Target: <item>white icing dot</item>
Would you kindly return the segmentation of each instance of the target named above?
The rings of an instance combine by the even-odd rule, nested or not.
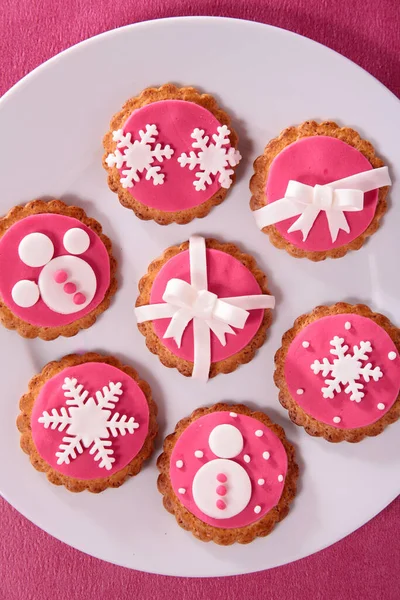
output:
[[[392,351],[388,353],[388,357],[391,361],[396,359],[396,352]]]
[[[341,422],[341,417],[337,416],[336,416],[334,417],[333,418],[333,422],[337,424]]]
[[[229,413],[232,418],[236,418],[237,417],[237,413],[231,412]]]
[[[216,426],[210,433],[208,442],[211,450],[217,457],[226,459],[233,458],[240,454],[243,448],[243,436],[237,427],[229,424],[222,424]]]
[[[310,345],[311,344],[307,341],[303,341],[302,344],[303,348],[308,348]]]
[[[268,451],[264,451],[262,456],[263,456],[264,459],[267,460],[270,458],[270,453]]]
[[[299,389],[298,388],[296,392],[297,394],[298,395],[302,395],[304,393],[304,389],[300,388]]]
[[[186,493],[186,489],[184,488],[179,488],[178,491],[180,494],[184,494]]]
[[[78,255],[83,253],[89,248],[90,244],[90,240],[89,236],[86,231],[80,228],[70,228],[65,234],[63,240],[63,244],[66,250],[70,253],[74,255]]]
[[[203,451],[199,450],[196,450],[194,453],[195,457],[198,458],[202,458],[204,455]]]
[[[350,330],[351,328],[351,323],[348,321],[347,321],[344,326],[346,330]]]
[[[245,454],[243,458],[246,463],[249,463],[251,460],[250,456],[246,454]]]
[[[261,512],[261,506],[258,505],[254,507],[254,511],[257,515],[258,514]]]
[[[263,435],[263,431],[261,430],[257,430],[256,429],[255,434],[258,437],[262,437]]]
[[[176,467],[180,469],[181,468],[182,468],[184,463],[183,462],[182,460],[177,460],[176,463]]]
[[[378,403],[377,408],[380,410],[384,410],[385,408],[385,404],[381,403]]]
[[[283,482],[283,478],[284,479],[282,474],[278,475],[278,480],[279,482]]]
[[[39,299],[40,295],[38,286],[35,282],[27,280],[19,280],[13,287],[11,292],[12,298],[16,305],[23,308],[28,308],[36,304]]]
[[[259,485],[263,485],[265,484],[265,480],[261,478],[259,480],[258,478],[258,483]]]
[[[36,232],[27,235],[22,239],[19,245],[18,250],[19,257],[27,266],[34,267],[40,267],[45,265],[52,259],[54,252],[54,247],[52,242],[48,236],[41,233]]]

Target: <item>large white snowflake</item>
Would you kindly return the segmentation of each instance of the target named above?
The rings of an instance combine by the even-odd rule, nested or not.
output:
[[[59,412],[54,407],[49,414],[46,410],[38,420],[46,428],[56,429],[61,432],[66,429],[66,435],[63,439],[56,454],[58,459],[57,464],[69,464],[78,454],[82,454],[85,448],[90,448],[89,452],[94,458],[100,468],[111,469],[115,459],[113,455],[112,441],[109,440],[110,434],[114,437],[120,435],[124,436],[127,432],[132,434],[140,426],[135,421],[134,417],[129,418],[116,412],[111,416],[111,409],[115,409],[115,405],[122,394],[122,384],[111,382],[100,390],[96,391],[96,401],[92,398],[82,384],[78,384],[77,379],[65,377],[63,387],[67,408],[61,407]]]
[[[217,127],[217,134],[211,135],[214,142],[209,144],[209,136],[205,135],[204,131],[197,128],[193,130],[191,137],[195,140],[192,144],[193,148],[199,149],[197,154],[192,150],[189,155],[182,153],[178,159],[179,164],[183,167],[188,166],[191,171],[198,165],[199,169],[195,174],[196,180],[192,181],[196,191],[205,190],[207,185],[211,185],[212,182],[211,175],[219,174],[218,181],[223,188],[229,188],[232,182],[231,175],[235,172],[227,166],[233,167],[237,165],[241,158],[239,151],[232,147],[227,150],[226,146],[230,144],[229,136],[230,131],[226,125]]]
[[[363,378],[364,382],[368,383],[372,379],[377,382],[383,375],[380,367],[373,368],[370,362],[363,366],[362,362],[369,359],[368,355],[372,350],[371,341],[360,341],[359,346],[353,346],[353,354],[347,354],[349,347],[344,343],[344,339],[336,336],[329,342],[333,347],[329,352],[337,357],[331,364],[327,358],[323,358],[322,362],[315,360],[311,367],[312,371],[316,374],[322,372],[322,376],[326,378],[330,372],[333,378],[324,380],[326,387],[321,388],[323,397],[332,399],[335,393],[341,392],[343,385],[345,394],[350,394],[350,400],[360,402],[364,396],[364,383],[359,379]]]
[[[139,173],[146,171],[146,180],[152,180],[153,185],[160,185],[164,183],[165,175],[161,172],[161,166],[152,166],[155,160],[162,163],[164,159],[170,159],[175,151],[168,145],[162,147],[159,142],[154,148],[152,147],[158,135],[158,131],[156,125],[147,123],[145,131],[141,130],[139,132],[140,140],[134,140],[132,143],[132,134],[129,132],[124,134],[122,129],[113,132],[113,140],[117,142],[117,147],[114,153],[108,155],[106,162],[109,167],[116,166],[119,170],[125,165],[120,180],[123,188],[130,188],[134,186],[134,182],[140,181]]]

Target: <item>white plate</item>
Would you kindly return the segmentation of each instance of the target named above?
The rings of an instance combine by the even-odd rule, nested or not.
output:
[[[0,212],[39,196],[55,196],[77,204],[101,222],[112,241],[120,266],[120,288],[111,307],[91,329],[71,339],[25,341],[13,332],[0,329],[2,400],[0,427],[0,489],[5,498],[34,523],[66,543],[102,559],[136,569],[169,575],[210,576],[246,573],[287,563],[326,547],[350,533],[383,509],[399,492],[400,450],[399,425],[390,426],[381,436],[353,445],[334,445],[310,437],[288,421],[285,411],[280,407],[272,379],[274,355],[283,333],[298,315],[320,304],[341,300],[364,301],[400,324],[400,283],[395,262],[400,253],[400,210],[398,181],[391,190],[392,205],[382,227],[359,252],[317,264],[293,258],[273,247],[255,225],[249,207],[248,183],[254,158],[261,153],[266,142],[284,127],[310,119],[335,119],[368,137],[391,166],[394,179],[400,158],[397,131],[400,121],[400,104],[394,96],[363,70],[327,48],[283,30],[250,22],[210,18],[183,18],[148,22],[112,31],[75,46],[41,66],[12,89],[0,102],[1,157]],[[151,385],[160,410],[159,422],[162,436],[174,429],[175,422],[197,407],[224,400],[242,402],[266,410],[286,431],[297,447],[301,473],[299,493],[289,515],[270,536],[246,546],[221,547],[200,542],[177,526],[173,517],[164,510],[157,490],[155,460],[161,445],[144,471],[121,487],[98,495],[72,493],[49,484],[45,476],[35,471],[19,447],[19,436],[15,426],[19,400],[30,378],[48,361],[81,349],[108,352],[133,365]],[[137,283],[150,261],[166,247],[187,239],[194,232],[237,242],[253,255],[270,278],[270,286],[277,298],[276,316],[269,339],[253,361],[227,376],[221,375],[206,384],[197,383],[163,367],[147,350],[136,326],[132,309],[137,293]],[[126,99],[148,86],[168,81],[195,85],[215,95],[233,117],[244,157],[239,179],[226,200],[205,219],[166,227],[140,221],[122,206],[108,189],[101,163],[103,137],[111,117]]]

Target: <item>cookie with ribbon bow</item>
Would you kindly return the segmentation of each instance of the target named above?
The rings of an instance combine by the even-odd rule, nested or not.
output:
[[[67,205],[57,199],[49,201],[35,200],[23,206],[16,206],[4,217],[0,219],[0,320],[7,328],[17,330],[19,334],[27,338],[39,337],[45,340],[52,340],[60,336],[73,337],[79,330],[91,327],[99,315],[108,308],[117,287],[116,273],[116,261],[113,256],[111,242],[103,233],[101,225],[92,218],[88,218],[81,208]]]
[[[157,410],[149,385],[143,381],[132,367],[121,364],[116,358],[95,353],[88,353],[81,355],[68,355],[57,361],[50,362],[29,382],[28,391],[21,398],[17,427],[21,434],[20,442],[22,450],[29,455],[31,463],[38,471],[45,472],[49,481],[56,485],[64,485],[69,491],[76,492],[87,490],[94,493],[121,486],[127,479],[139,473],[143,463],[152,454],[158,429],[156,420]]]
[[[252,257],[243,253],[233,244],[226,244],[194,235],[188,242],[166,249],[162,256],[151,263],[147,274],[139,281],[139,296],[136,303],[135,312],[139,329],[146,339],[147,346],[165,366],[177,368],[183,375],[205,381],[219,373],[231,373],[241,364],[249,362],[266,339],[266,334],[271,322],[275,299],[269,294],[266,275],[260,270]]]
[[[250,204],[257,225],[277,248],[284,249],[292,255],[299,258],[305,257],[314,261],[342,257],[350,250],[359,250],[366,239],[378,229],[380,221],[387,208],[386,198],[391,182],[388,169],[377,155],[370,142],[363,140],[357,132],[347,127],[339,127],[336,123],[307,121],[300,125],[287,128],[279,136],[268,143],[263,154],[256,159],[250,186],[252,194]]]
[[[279,400],[287,410],[292,421],[305,429],[309,435],[322,437],[331,442],[359,442],[366,437],[379,435],[387,426],[400,418],[400,330],[381,314],[372,312],[366,305],[352,305],[341,302],[331,306],[319,306],[310,313],[302,315],[296,320],[292,328],[283,335],[281,348],[276,352],[274,381],[279,389]]]
[[[171,84],[166,84],[158,88],[148,88],[126,102],[121,110],[112,118],[109,132],[105,135],[103,143],[105,151],[102,164],[108,173],[108,184],[111,190],[117,194],[122,205],[133,210],[138,217],[145,220],[153,220],[164,225],[175,222],[182,224],[190,222],[193,218],[206,216],[213,206],[220,204],[225,198],[228,190],[234,182],[234,170],[242,157],[237,149],[238,137],[230,124],[230,117],[219,107],[212,95],[199,93],[194,87],[179,88]]]
[[[283,429],[271,421],[267,415],[259,411],[255,412],[243,405],[231,405],[220,403],[208,408],[200,408],[177,424],[174,432],[166,437],[162,453],[157,462],[159,471],[158,488],[163,496],[163,504],[167,511],[175,515],[178,525],[192,532],[197,539],[207,542],[212,541],[221,545],[230,545],[236,542],[244,544],[269,534],[277,523],[286,517],[295,495],[299,469],[296,461],[294,448],[287,439]]]

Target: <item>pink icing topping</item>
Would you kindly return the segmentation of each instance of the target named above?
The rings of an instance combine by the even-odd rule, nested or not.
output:
[[[294,180],[313,186],[317,184],[323,185],[342,178],[373,168],[368,160],[357,150],[343,141],[327,136],[311,136],[300,140],[291,144],[276,156],[271,165],[268,177],[266,191],[268,202],[273,202],[284,197],[289,180]],[[374,216],[378,199],[378,189],[364,194],[364,209],[359,212],[346,212],[345,215],[350,227],[350,234],[340,230],[336,241],[332,242],[325,213],[320,212],[306,240],[302,242],[302,233],[298,231],[290,233],[287,231],[298,217],[292,217],[274,225],[282,236],[297,247],[310,251],[323,251],[338,247],[349,243],[367,229]]]
[[[178,496],[178,489],[182,487],[186,489],[185,495],[180,497],[180,502],[193,514],[206,523],[215,527],[226,528],[244,527],[260,519],[278,504],[283,490],[283,484],[277,480],[279,474],[286,478],[287,468],[287,456],[283,445],[277,436],[262,423],[251,417],[240,415],[233,421],[228,412],[214,412],[197,419],[187,428],[179,438],[171,455],[170,468],[171,481],[174,491]],[[243,448],[240,454],[231,460],[240,465],[246,470],[251,482],[251,497],[247,506],[238,514],[226,519],[218,519],[207,516],[198,507],[193,499],[192,485],[195,475],[204,464],[217,458],[208,445],[208,441],[211,431],[220,424],[232,424],[240,430],[244,440]],[[194,457],[194,450],[199,447],[204,448],[204,461],[200,461]],[[179,459],[184,461],[185,469],[176,468],[176,463]],[[243,458],[246,453],[251,454],[252,458],[251,463],[246,463]],[[263,459],[263,452],[268,450],[271,456],[268,462]],[[263,437],[258,437],[253,433],[257,430],[263,430]],[[265,481],[265,485],[261,486],[256,483],[262,477]],[[216,506],[220,508],[218,503],[222,502],[226,505],[225,500],[217,499],[216,495]],[[261,506],[260,512],[254,513],[255,506]],[[229,495],[229,479],[226,489]],[[221,481],[220,477],[220,473],[216,478]]]
[[[221,473],[217,475],[217,480],[222,483],[224,483],[228,480],[227,479],[226,475]]]
[[[85,363],[79,366],[67,368],[46,382],[42,388],[35,402],[31,416],[32,438],[41,457],[56,470],[63,474],[74,478],[87,480],[108,477],[124,468],[140,451],[148,434],[149,420],[149,411],[146,397],[136,382],[122,371],[110,365],[103,363]],[[128,433],[114,437],[110,435],[115,461],[111,469],[99,468],[98,464],[90,453],[90,448],[84,448],[83,453],[71,460],[70,464],[58,465],[56,454],[59,450],[59,446],[67,434],[67,428],[62,433],[56,429],[46,428],[38,420],[45,411],[51,412],[54,408],[59,412],[62,407],[68,408],[62,387],[65,377],[77,379],[89,393],[89,397],[95,398],[95,392],[111,382],[121,382],[123,392],[120,396],[115,409],[111,409],[112,414],[116,412],[129,418],[133,416],[139,425],[133,434]]]
[[[250,294],[260,294],[261,290],[254,276],[245,266],[232,256],[219,250],[207,249],[207,263],[208,289],[222,298]],[[222,346],[214,334],[211,334],[211,354],[212,362],[218,362],[242,350],[251,340],[255,335],[261,324],[263,316],[263,310],[251,310],[243,330],[236,329],[236,335],[228,334],[226,338],[226,347]],[[161,268],[152,285],[150,303],[157,303],[163,302],[162,297],[168,282],[171,278],[178,278],[190,283],[189,252],[184,251],[172,258]],[[162,339],[171,319],[160,319],[153,322],[155,332],[165,346],[176,355],[184,360],[193,361],[193,323],[189,323],[183,335],[181,347],[177,347],[176,342],[172,339]]]
[[[203,191],[196,191],[193,185],[196,171],[181,167],[177,160],[183,151],[187,154],[193,150],[192,145],[193,139],[191,135],[195,128],[203,129],[208,136],[215,134],[220,123],[208,110],[194,103],[180,100],[166,100],[149,104],[133,112],[126,122],[123,128],[124,133],[130,132],[134,140],[139,139],[139,130],[145,130],[147,124],[156,124],[159,133],[156,142],[164,146],[169,144],[174,151],[172,158],[161,163],[155,161],[154,165],[161,165],[161,172],[165,174],[164,184],[155,186],[151,181],[146,181],[144,172],[140,177],[140,181],[128,190],[138,201],[147,206],[165,211],[173,212],[194,207],[204,202],[214,195],[220,188],[217,178],[213,177],[213,183]]]
[[[218,500],[217,500],[216,504],[217,508],[221,509],[222,510],[226,509],[226,505],[224,501],[220,499]]]
[[[226,495],[227,491],[226,486],[222,485],[221,485],[216,488],[216,490],[217,494],[221,496],[222,496]]]
[[[291,395],[300,406],[310,415],[322,422],[343,429],[350,429],[369,425],[381,418],[393,405],[398,395],[400,387],[400,370],[398,353],[394,344],[389,335],[371,319],[352,314],[339,314],[325,317],[313,322],[299,332],[289,347],[285,363],[285,378]],[[379,367],[384,375],[376,381],[371,378],[368,383],[361,376],[356,380],[363,383],[365,395],[360,402],[350,401],[350,394],[345,393],[346,384],[342,385],[339,393],[335,392],[332,399],[323,397],[321,389],[326,386],[325,379],[332,379],[332,374],[314,374],[311,367],[315,360],[322,361],[325,356],[331,364],[337,357],[331,353],[333,346],[329,343],[336,336],[341,337],[349,348],[346,354],[352,355],[354,345],[360,346],[360,341],[370,341],[372,348],[367,359],[360,362],[364,366],[371,362],[373,368]],[[395,361],[388,358],[391,351],[396,353]],[[384,409],[377,408],[380,403],[384,403]],[[303,347],[303,341],[309,342],[309,346]],[[296,393],[300,389],[305,391],[301,394]],[[350,328],[346,327],[346,323],[350,323]]]
[[[101,303],[109,286],[110,280],[110,265],[108,253],[101,239],[90,229],[77,219],[62,215],[48,213],[30,216],[15,223],[4,235],[0,240],[0,296],[13,313],[25,321],[37,326],[50,327],[65,325],[77,320],[90,312]],[[22,239],[30,233],[39,232],[48,236],[54,245],[54,258],[68,254],[63,245],[63,237],[68,230],[77,227],[84,230],[90,238],[90,245],[87,251],[80,255],[92,268],[96,276],[97,282],[96,292],[90,304],[79,312],[64,315],[51,311],[40,298],[34,306],[27,308],[20,307],[13,300],[11,293],[13,286],[20,280],[29,280],[37,282],[42,267],[30,267],[21,261],[18,254],[18,248]]]

